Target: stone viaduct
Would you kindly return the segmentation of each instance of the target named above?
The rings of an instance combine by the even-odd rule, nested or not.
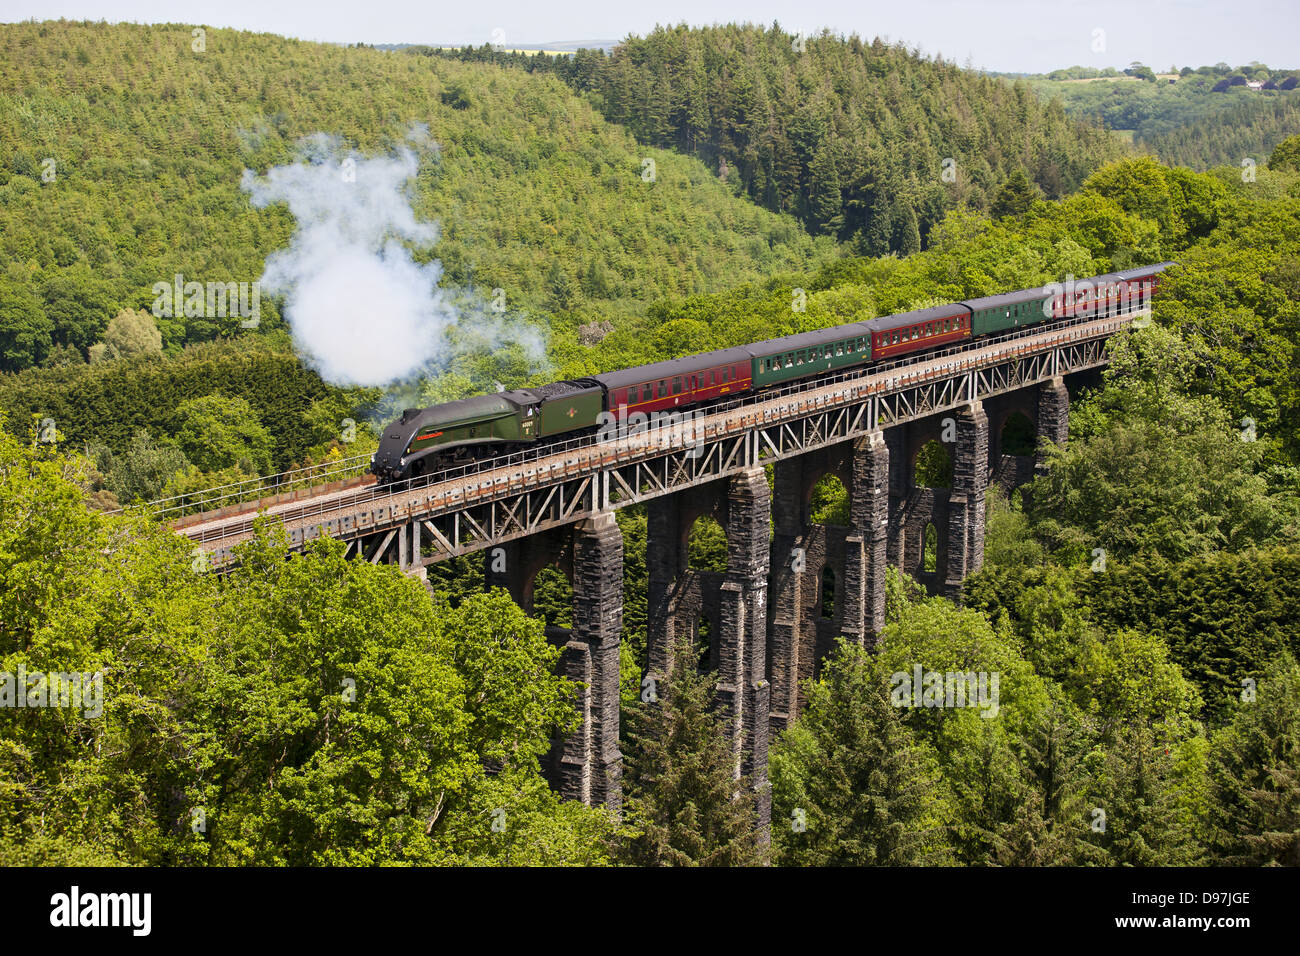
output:
[[[931,592],[959,600],[964,579],[983,565],[986,492],[994,481],[1009,489],[1025,482],[1043,462],[1033,454],[1004,454],[1003,435],[1016,415],[1037,440],[1062,443],[1067,439],[1069,396],[1062,376],[774,461],[771,483],[763,466],[648,500],[648,652],[650,677],[663,678],[678,638],[685,637],[700,650],[700,666],[716,673],[718,702],[728,715],[737,772],[757,791],[761,827],[770,823],[766,754],[770,736],[785,729],[804,705],[802,689],[840,636],[872,648],[884,629],[886,564],[905,569]],[[522,608],[532,611],[535,578],[546,567],[559,567],[573,584],[573,627],[547,631],[562,648],[561,671],[581,684],[582,728],[554,746],[546,773],[564,796],[617,810],[621,807],[621,755],[619,749],[619,649],[623,604],[623,538],[612,512],[606,513],[501,544],[487,555],[487,585],[506,588]],[[726,571],[694,570],[688,564],[688,537],[701,517],[713,518],[726,531]],[[850,513],[846,527],[812,522],[813,487],[827,474],[836,476],[847,492]],[[953,465],[950,487],[922,487],[916,481],[918,455],[930,442],[938,442]]]

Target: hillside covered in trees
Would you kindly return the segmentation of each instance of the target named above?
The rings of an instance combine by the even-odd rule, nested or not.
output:
[[[1202,170],[1221,165],[1243,166],[1247,160],[1258,165],[1284,140],[1300,133],[1300,94],[1295,92],[1271,98],[1243,98],[1229,108],[1216,111],[1189,123],[1145,139],[1144,144],[1167,162]]]
[[[812,37],[748,24],[694,28],[681,25],[627,38],[610,53],[582,49],[571,58],[504,54],[485,48],[446,53],[462,59],[508,61],[530,71],[553,71],[590,96],[606,118],[624,125],[642,141],[695,155],[766,208],[795,214],[810,230],[847,240],[860,255],[915,252],[946,210],[960,206],[988,209],[999,186],[1015,172],[1025,173],[1049,199],[1071,193],[1096,166],[1121,154],[1121,146],[1099,129],[1068,118],[1058,105],[1040,103],[1025,86],[1007,84],[894,45],[824,32]]]
[[[1005,77],[1026,82],[1045,102],[1058,101],[1069,116],[1086,121],[1100,121],[1109,129],[1128,136],[1140,148],[1149,149],[1167,163],[1203,170],[1222,165],[1239,165],[1246,157],[1261,164],[1281,141],[1300,132],[1300,69],[1271,69],[1255,62],[1235,69],[1224,63],[1157,74],[1138,62],[1123,72],[1074,67],[1042,75]]]
[[[815,244],[790,217],[774,216],[738,198],[700,162],[639,144],[558,81],[491,66],[294,41],[272,36],[210,29],[196,52],[190,27],[57,23],[0,25],[0,280],[0,370],[12,372],[43,363],[82,363],[121,309],[149,309],[156,297],[151,287],[178,274],[202,282],[254,282],[267,254],[285,245],[295,224],[284,206],[254,209],[239,184],[245,168],[259,173],[299,158],[301,139],[324,133],[364,157],[407,144],[410,130],[425,131],[413,203],[417,216],[440,225],[440,240],[423,254],[442,261],[448,286],[477,289],[484,299],[503,288],[507,308],[526,322],[536,313],[571,316],[571,326],[607,321],[659,296],[715,290],[829,256],[829,243]],[[236,319],[181,317],[158,319],[164,351],[221,336],[248,335]],[[275,301],[263,301],[260,333],[280,326]]]

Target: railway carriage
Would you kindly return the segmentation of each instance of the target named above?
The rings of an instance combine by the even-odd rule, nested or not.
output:
[[[869,330],[872,360],[881,361],[912,352],[923,351],[971,338],[971,310],[963,303],[950,305],[943,305],[875,319],[862,324]]]
[[[1052,298],[1052,316],[1057,319],[1093,316],[1101,317],[1149,308],[1153,296],[1158,289],[1160,273],[1175,263],[1163,262],[1154,265],[1119,271],[1068,284]]]
[[[752,362],[753,388],[765,388],[829,371],[865,363],[871,359],[869,333],[865,323],[856,323],[792,335],[756,343],[744,348]]]
[[[1050,303],[1051,297],[1041,288],[1031,289],[967,300],[963,302],[971,311],[971,338],[1011,331],[1024,326],[1043,322],[1051,311],[1045,311],[1045,303]]]
[[[751,388],[751,365],[749,352],[743,348],[729,348],[601,374],[593,378],[605,389],[606,409],[620,421],[634,413],[660,413],[708,402],[729,395],[747,391]]]
[[[1135,309],[1145,309],[1150,307],[1152,298],[1159,286],[1161,273],[1175,263],[1167,261],[1159,264],[1121,271],[1114,274],[1128,284],[1130,292],[1129,299]]]

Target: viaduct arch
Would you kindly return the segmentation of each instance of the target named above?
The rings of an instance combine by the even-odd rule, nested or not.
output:
[[[1026,416],[1037,440],[1063,443],[1068,435],[1069,394],[1061,375],[1039,383],[772,462],[771,484],[762,466],[648,501],[648,677],[662,680],[679,636],[695,643],[702,619],[710,626],[709,651],[701,666],[716,674],[719,707],[728,715],[736,777],[745,776],[758,795],[760,840],[771,822],[766,756],[770,737],[788,727],[805,704],[802,689],[840,636],[874,648],[884,627],[886,565],[910,572],[931,592],[959,600],[964,579],[983,565],[986,490],[995,482],[1008,490],[1025,483],[1043,466],[1043,456],[1004,454],[1002,430],[1015,415]],[[560,670],[581,686],[578,703],[584,723],[570,738],[556,741],[545,770],[562,796],[620,810],[622,757],[619,747],[619,642],[622,625],[623,539],[611,510],[581,521],[511,541],[487,551],[486,584],[506,588],[522,607],[531,611],[536,575],[546,567],[559,567],[573,583],[573,627],[548,629],[548,637],[562,648]],[[688,535],[699,517],[712,517],[726,530],[726,571],[696,570],[688,565]],[[813,487],[826,475],[835,475],[848,492],[848,525],[814,524],[811,514]],[[953,460],[950,488],[917,486],[915,461],[922,446],[938,440]],[[929,527],[934,533],[933,570],[925,569],[925,540]]]

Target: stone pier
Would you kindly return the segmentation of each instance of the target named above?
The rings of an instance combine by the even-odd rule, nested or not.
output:
[[[947,556],[943,593],[954,601],[960,601],[964,578],[983,567],[985,516],[985,501],[989,470],[988,419],[980,402],[972,402],[956,413],[956,440],[953,452],[953,470],[952,487],[948,499]]]

